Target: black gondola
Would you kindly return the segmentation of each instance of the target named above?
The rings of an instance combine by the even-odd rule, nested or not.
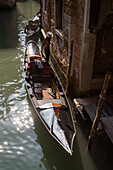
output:
[[[24,34],[25,33],[27,37],[29,37],[36,33],[40,30],[41,24],[41,15],[42,14],[38,13],[34,16],[34,18],[29,20],[27,25],[26,26],[24,30]]]
[[[71,110],[69,103],[63,91],[61,86],[50,65],[41,57],[40,50],[37,44],[37,43],[32,40],[27,43],[26,47],[24,64],[26,88],[30,99],[37,114],[52,137],[56,139],[56,140],[66,151],[72,155],[73,145],[74,140],[76,132]]]

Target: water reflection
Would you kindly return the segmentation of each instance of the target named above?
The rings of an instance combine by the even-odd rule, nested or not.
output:
[[[18,43],[18,31],[17,26],[18,14],[16,6],[15,8],[11,9],[13,10],[0,11],[0,41],[3,43],[0,43],[0,48],[6,48],[4,49],[11,48],[16,48]],[[12,31],[13,30],[15,31]]]
[[[23,66],[25,46],[25,41],[26,41],[24,33],[24,28],[27,21],[28,20],[24,18],[31,18],[40,7],[38,2],[35,2],[30,0],[23,3],[18,2],[16,8],[6,11],[0,11],[0,19],[1,23],[0,30],[0,169],[6,169],[4,170],[11,169],[37,169],[40,167],[43,169],[45,169],[44,165],[41,160],[43,158],[43,154],[41,146],[36,142],[37,136],[34,131],[34,125],[29,106],[27,100],[27,96],[25,86],[23,70]],[[31,7],[31,2],[32,4],[32,10]]]

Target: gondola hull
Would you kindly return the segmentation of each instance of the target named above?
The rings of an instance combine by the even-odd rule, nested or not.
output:
[[[60,84],[50,65],[42,58],[41,57],[39,48],[37,44],[33,41],[29,41],[26,46],[25,57],[24,63],[25,71],[25,76],[26,88],[30,99],[37,114],[44,125],[53,138],[69,153],[72,155],[74,136],[75,138],[76,131],[70,107]]]
[[[40,30],[40,26],[34,28],[34,29],[30,27],[27,25],[25,28],[24,32],[26,35],[26,37],[30,37],[35,34]]]
[[[30,37],[35,34],[40,30],[41,26],[40,18],[40,14],[36,15],[38,14],[36,14],[33,19],[28,21],[28,23],[25,28],[24,31],[24,32],[27,37]]]

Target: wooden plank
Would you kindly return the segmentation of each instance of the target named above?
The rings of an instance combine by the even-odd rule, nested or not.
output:
[[[102,125],[104,129],[109,137],[112,143],[113,143],[113,116],[111,117],[104,117],[99,120],[102,122]]]
[[[107,111],[109,116],[113,116],[113,109],[111,105],[110,106],[109,102],[105,102],[104,107],[106,111]]]
[[[109,114],[107,110],[103,107],[101,117],[109,117]],[[90,105],[95,112],[96,114],[97,106],[96,104],[92,104]]]
[[[74,100],[75,104],[76,102],[80,104],[78,105],[84,105],[93,104],[98,102],[98,96],[94,96],[96,97],[83,98],[75,98]]]
[[[76,107],[81,114],[84,114],[82,113],[83,109],[84,108],[87,113],[89,116],[89,117],[93,123],[96,113],[96,104],[90,104],[92,103],[96,103],[97,101],[97,97],[92,97],[94,98],[88,98],[80,99],[82,98],[74,99],[75,108]],[[98,130],[102,130],[101,122],[100,124],[99,122],[98,129]]]
[[[45,29],[41,29],[42,34],[45,39],[47,36],[44,30]]]
[[[109,113],[108,112],[105,108],[104,106],[102,110],[102,115],[105,117],[109,117]]]
[[[49,100],[37,100],[38,104],[37,107],[39,105],[43,105],[48,103],[61,104],[62,104],[61,100],[59,99],[51,99]]]
[[[92,105],[88,105],[84,106],[84,108],[87,113],[92,121],[93,122],[95,118],[96,113],[96,109],[95,111],[91,106]],[[98,130],[102,130],[101,122],[100,124],[99,122],[98,129]]]
[[[74,102],[75,106],[80,113],[80,114],[84,114],[82,113],[83,109],[83,106],[79,104],[80,103],[76,100],[78,99],[74,99]]]
[[[87,113],[92,121],[93,122],[96,114],[94,110],[89,106],[91,105],[88,105],[84,106],[84,108]]]
[[[96,102],[97,104],[98,96],[94,97],[86,98],[76,98],[74,99],[74,103],[77,109],[81,112],[83,111],[83,106],[91,104],[93,105],[91,106],[92,108],[96,106],[97,108]],[[107,100],[104,104],[104,106],[102,112],[102,116],[108,116],[106,117],[111,116],[113,116],[113,100],[112,99],[113,95],[109,95],[108,97],[107,95]]]

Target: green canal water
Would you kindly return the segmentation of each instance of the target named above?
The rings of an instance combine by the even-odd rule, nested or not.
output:
[[[92,155],[87,151],[87,139],[82,132],[81,127],[76,124],[77,130],[77,135],[75,139],[73,156],[71,156],[67,153],[63,149],[48,133],[40,121],[35,112],[28,98],[25,87],[24,76],[23,68],[25,47],[26,43],[26,38],[24,34],[24,29],[28,19],[32,18],[39,9],[40,5],[38,0],[29,0],[25,1],[18,1],[16,5],[13,9],[5,11],[0,11],[0,170],[84,170],[96,170],[96,162]],[[83,122],[82,129],[86,128]],[[99,169],[104,169],[104,166],[100,167]]]

